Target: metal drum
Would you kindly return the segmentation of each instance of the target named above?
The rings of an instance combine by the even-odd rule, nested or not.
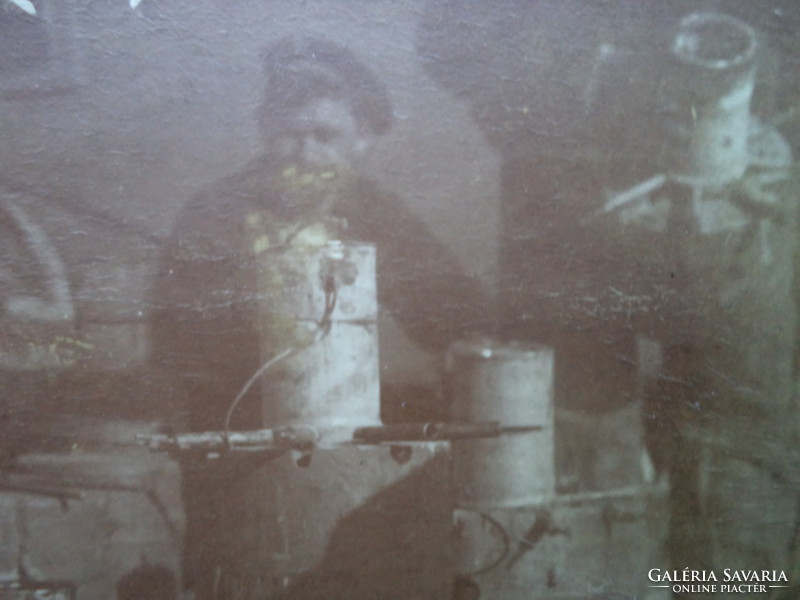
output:
[[[6,600],[34,598],[102,600],[125,597],[132,590],[149,590],[153,599],[178,598],[186,515],[181,500],[181,472],[178,464],[170,455],[152,453],[138,442],[137,435],[155,433],[158,426],[145,422],[99,419],[52,413],[49,417],[39,413],[36,422],[24,429],[24,448],[4,475],[0,491],[0,529],[3,538],[0,553],[0,598]]]
[[[497,421],[505,428],[535,427],[536,430],[511,433],[498,438],[454,441],[453,446],[453,465],[457,505],[464,508],[524,506],[552,496],[555,492],[553,424],[553,377],[554,357],[552,349],[544,346],[501,343],[489,338],[459,342],[453,345],[448,354],[446,365],[451,420],[468,422]]]
[[[675,66],[677,78],[672,90],[676,99],[672,126],[685,133],[684,138],[689,144],[678,143],[678,174],[687,176],[706,185],[723,185],[742,176],[748,165],[748,135],[750,120],[750,105],[754,87],[755,61],[757,46],[756,33],[750,26],[735,17],[713,13],[692,13],[682,20],[673,42],[672,55],[678,61]]]
[[[380,411],[375,264],[375,247],[370,245],[330,241],[322,244],[293,246],[280,253],[266,254],[260,270],[260,306],[262,337],[262,358],[265,366],[278,357],[263,376],[263,403],[264,421],[268,426],[293,425],[358,426],[380,424]]]

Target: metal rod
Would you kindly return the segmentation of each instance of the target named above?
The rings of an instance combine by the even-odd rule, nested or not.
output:
[[[439,441],[496,437],[527,433],[543,429],[537,425],[515,426],[502,426],[496,421],[474,423],[464,422],[434,422],[358,427],[292,427],[233,432],[214,431],[172,434],[141,434],[137,436],[139,442],[159,451],[198,451],[217,452],[226,450],[239,451],[310,450],[317,446],[364,444],[378,444],[389,442]]]

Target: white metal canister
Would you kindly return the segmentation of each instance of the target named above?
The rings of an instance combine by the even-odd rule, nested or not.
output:
[[[266,426],[308,425],[343,426],[374,425],[380,423],[380,412],[375,263],[375,246],[366,244],[329,241],[322,244],[292,246],[279,253],[267,253],[259,269],[260,285],[259,303],[262,340],[262,360],[266,362],[287,351],[286,358],[275,364],[263,377],[263,413]]]
[[[750,122],[750,104],[754,89],[755,60],[757,47],[757,35],[751,27],[737,18],[722,14],[710,13],[692,13],[682,20],[673,43],[672,54],[677,60],[681,77],[674,91],[682,99],[675,105],[680,107],[677,114],[688,132],[688,148],[682,148],[686,160],[678,174],[688,176],[699,183],[709,185],[723,185],[742,176],[748,165],[748,134]]]
[[[451,420],[470,422],[496,421],[510,433],[489,439],[458,440],[453,442],[453,466],[458,506],[465,508],[524,506],[555,495],[553,424],[553,380],[554,352],[547,346],[499,342],[489,339],[457,341],[449,350],[446,365]]]

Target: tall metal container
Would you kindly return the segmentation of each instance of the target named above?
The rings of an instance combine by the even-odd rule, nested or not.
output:
[[[750,105],[754,87],[757,40],[756,32],[743,21],[728,15],[713,13],[693,13],[682,19],[672,44],[672,55],[675,60],[675,78],[671,87],[675,99],[670,127],[683,138],[674,146],[676,174],[683,175],[705,185],[723,185],[742,176],[748,165],[748,133],[750,125]]]
[[[536,430],[488,439],[454,441],[453,446],[453,466],[457,505],[464,508],[525,506],[553,496],[555,492],[553,425],[553,376],[554,358],[552,349],[545,346],[498,342],[490,339],[459,341],[450,348],[446,366],[451,418],[456,421],[497,421],[504,427],[536,427]]]
[[[323,244],[293,246],[281,253],[266,254],[260,270],[260,306],[262,337],[262,360],[266,363],[282,353],[289,353],[284,359],[274,364],[263,378],[263,411],[265,423],[270,426],[293,425],[361,426],[380,424],[380,412],[375,263],[375,249],[373,245],[329,241]]]
[[[452,498],[449,475],[450,451],[448,442],[408,442],[401,453],[384,445],[327,444],[333,437],[354,427],[380,425],[375,264],[374,246],[321,240],[316,243],[296,243],[277,252],[259,254],[261,347],[263,364],[263,408],[265,425],[316,427],[323,437],[318,447],[301,459],[290,452],[233,476],[208,492],[221,539],[206,583],[221,597],[246,599],[287,598],[370,598],[395,599],[448,597],[455,574],[451,550]]]

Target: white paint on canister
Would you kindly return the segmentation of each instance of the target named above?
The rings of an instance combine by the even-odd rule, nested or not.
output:
[[[458,505],[465,508],[523,506],[555,495],[555,483],[553,428],[553,379],[554,357],[552,349],[546,346],[514,344],[480,339],[455,343],[449,351],[446,364],[451,420],[465,422],[498,421],[502,427],[537,427],[534,431],[503,434],[497,438],[453,441],[453,465]]]
[[[686,171],[680,174],[691,177],[704,185],[718,186],[740,178],[749,164],[748,137],[750,122],[750,104],[754,89],[755,57],[757,44],[755,31],[739,19],[724,14],[708,13],[692,13],[683,19],[673,42],[672,53],[682,64],[691,80],[685,93],[690,102],[686,109],[691,116],[691,129],[689,149],[689,160]]]
[[[753,72],[750,72],[737,83],[735,88],[717,102],[703,108],[698,115],[691,143],[691,159],[694,169],[693,174],[715,184],[723,184],[740,178],[744,173],[748,165],[748,151],[747,144],[750,114],[750,102],[753,91]]]
[[[364,426],[380,424],[379,374],[375,266],[375,249],[373,245],[335,242],[320,245],[292,247],[279,254],[267,254],[261,269],[261,293],[259,299],[262,328],[262,357],[265,361],[292,346],[296,350],[263,376],[263,416],[266,426],[311,425],[340,426]]]

